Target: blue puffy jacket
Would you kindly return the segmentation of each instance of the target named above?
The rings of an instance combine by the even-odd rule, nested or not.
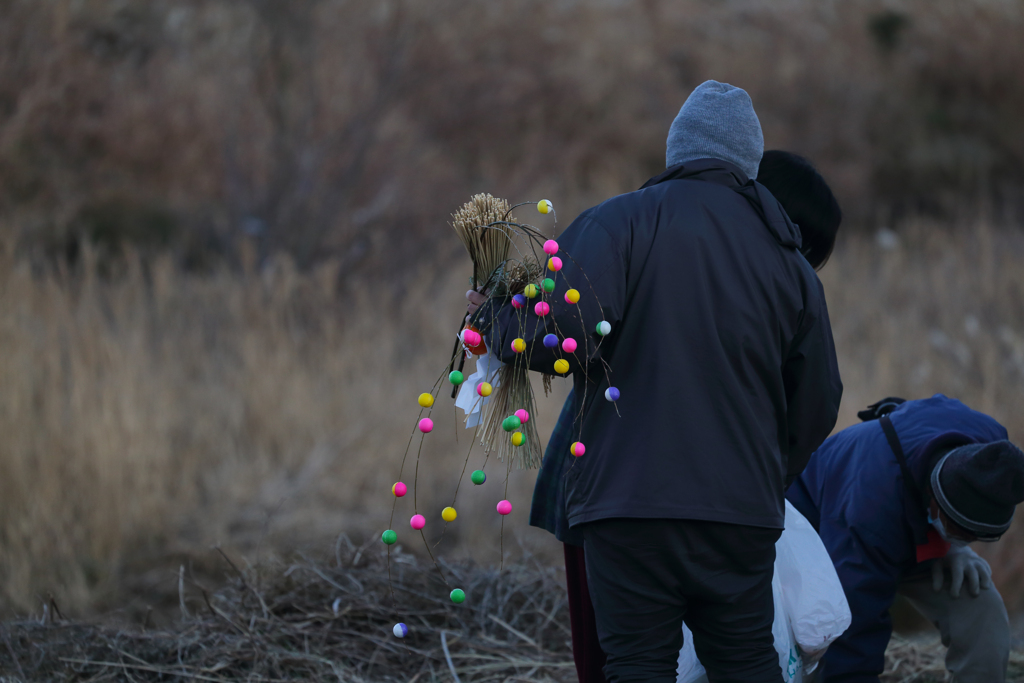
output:
[[[902,479],[901,470],[877,419],[852,426],[827,439],[815,453],[803,473],[787,491],[787,498],[818,530],[836,568],[852,612],[852,625],[830,648],[823,660],[822,680],[828,683],[842,682],[877,683],[884,668],[884,653],[891,635],[889,611],[901,579],[926,569],[930,562],[918,562],[917,547],[927,543],[927,512],[911,503]],[[937,395],[929,399],[908,401],[889,415],[920,493],[928,500],[927,478],[938,457],[951,448],[971,442],[983,443],[1007,439],[1006,429],[989,416],[972,410],[957,400]]]

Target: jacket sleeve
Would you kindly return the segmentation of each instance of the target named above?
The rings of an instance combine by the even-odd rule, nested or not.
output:
[[[849,604],[852,617],[851,625],[829,648],[823,659],[822,682],[840,681],[851,683],[877,683],[884,668],[884,652],[891,636],[892,627],[889,610],[895,598],[901,574],[899,560],[886,552],[884,548],[898,548],[906,545],[907,539],[878,539],[870,537],[836,520],[822,518],[821,537],[832,559]]]
[[[817,291],[809,311],[805,313],[803,330],[791,347],[783,368],[783,377],[787,401],[788,453],[786,487],[790,485],[806,467],[811,455],[830,434],[836,422],[843,388],[839,373],[832,333],[823,290],[816,277]]]
[[[550,277],[556,281],[556,289],[550,295],[542,292],[538,297],[530,300],[525,308],[516,310],[508,299],[492,299],[479,309],[473,323],[487,334],[495,354],[505,363],[526,363],[531,370],[554,374],[554,362],[562,357],[569,362],[571,373],[597,358],[599,345],[603,338],[596,333],[598,323],[605,320],[612,325],[613,333],[622,316],[625,301],[627,265],[622,249],[608,228],[587,214],[582,214],[557,239],[563,268],[555,274],[546,269],[546,257],[542,263],[545,277]],[[577,304],[570,304],[564,297],[569,288],[578,290],[580,297]],[[568,337],[577,343],[576,352],[566,353],[560,345]],[[550,312],[542,317],[535,312],[535,306],[540,300],[550,305]],[[511,344],[517,337],[526,341],[526,352],[515,353]],[[546,334],[556,334],[559,344],[551,349],[542,343]]]

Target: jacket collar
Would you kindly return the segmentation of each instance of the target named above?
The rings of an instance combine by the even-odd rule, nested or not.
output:
[[[661,173],[648,180],[640,189],[645,189],[669,180],[684,179],[695,179],[711,181],[735,189],[750,182],[746,175],[736,166],[726,161],[712,158],[706,158],[687,162],[670,167]]]
[[[802,246],[802,237],[798,227],[791,220],[777,200],[764,186],[749,178],[735,165],[721,159],[707,158],[683,163],[668,168],[663,172],[649,179],[640,189],[648,188],[670,180],[698,180],[711,182],[731,188],[745,197],[758,213],[775,239],[781,246],[798,249]]]

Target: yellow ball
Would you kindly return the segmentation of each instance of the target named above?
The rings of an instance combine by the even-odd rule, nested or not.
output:
[[[434,402],[434,397],[429,393],[422,393],[418,398],[418,402],[420,406],[424,408],[431,408]]]
[[[517,432],[512,435],[511,440],[512,444],[517,447],[522,445],[525,441],[525,435],[519,432]]]
[[[524,352],[526,348],[526,344],[524,339],[520,338],[516,338],[512,343],[512,348],[516,353],[520,353]]]
[[[549,200],[543,199],[537,203],[537,208],[540,214],[548,214],[553,208],[552,204]]]
[[[554,364],[554,369],[557,373],[562,374],[566,374],[569,370],[569,362],[563,359],[557,359]]]
[[[537,285],[532,283],[527,285],[524,289],[524,295],[528,298],[534,298],[538,295],[539,291]]]
[[[491,384],[486,382],[484,382],[479,385],[477,390],[479,395],[483,397],[487,397],[491,395],[493,388]]]
[[[575,289],[570,289],[566,292],[565,297],[566,301],[572,304],[577,304],[580,298],[580,293]]]
[[[454,508],[449,506],[444,508],[441,513],[442,519],[446,522],[452,522],[457,518],[457,513]]]

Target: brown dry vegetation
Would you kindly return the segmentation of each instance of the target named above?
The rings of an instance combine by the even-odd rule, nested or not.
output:
[[[488,191],[514,200],[550,197],[565,221],[590,203],[634,187],[663,166],[664,131],[689,89],[711,76],[747,87],[760,114],[768,146],[807,153],[834,183],[848,216],[847,235],[823,272],[847,391],[840,425],[852,423],[856,409],[885,395],[951,394],[999,418],[1018,442],[1024,440],[1024,245],[1018,217],[1024,181],[1023,5],[1009,0],[874,2],[548,2],[544,1],[399,3],[329,0],[288,2],[0,0],[0,605],[3,616],[38,613],[50,594],[69,615],[125,605],[132,620],[169,593],[182,563],[216,577],[205,549],[217,542],[255,558],[348,534],[357,540],[376,537],[387,524],[391,485],[415,415],[414,397],[441,373],[459,314],[469,268],[445,220],[473,191]],[[419,507],[428,512],[450,502],[469,438],[446,403],[423,458]],[[498,560],[499,540],[491,477],[487,486],[460,492],[460,515],[437,550],[446,557],[469,555],[485,565]],[[557,559],[553,539],[524,525],[533,474],[513,471],[505,546]],[[1012,607],[1024,607],[1021,524],[985,552]],[[565,388],[558,385],[541,412],[541,432],[549,431]],[[883,224],[900,230],[890,249],[879,246],[873,232]]]
[[[144,619],[143,624],[68,622],[53,608],[39,620],[21,620],[0,624],[0,673],[8,674],[4,681],[44,680],[57,682],[195,680],[228,683],[232,681],[322,681],[364,683],[371,681],[471,681],[565,683],[578,680],[572,658],[564,574],[529,558],[498,571],[466,563],[441,563],[447,580],[442,581],[433,567],[393,548],[389,578],[383,549],[377,544],[357,548],[341,536],[333,558],[317,561],[303,556],[288,564],[272,563],[242,570],[225,560],[222,567],[232,575],[228,584],[215,592],[181,573],[175,623],[155,629]],[[936,683],[949,680],[938,636],[895,637],[887,649],[882,683]],[[1007,683],[1024,682],[1024,651],[1011,652]],[[465,588],[466,603],[456,606],[445,597],[451,585]],[[407,623],[410,632],[404,640],[395,639],[391,630],[397,619]]]
[[[665,130],[691,88],[710,77],[742,85],[753,95],[768,146],[802,152],[819,164],[838,191],[851,226],[871,226],[923,211],[947,216],[980,198],[991,200],[1000,214],[1019,211],[1024,188],[1024,75],[1024,10],[1018,0],[780,1],[639,0],[624,2],[442,0],[428,4],[369,0],[154,0],[3,1],[0,10],[0,227],[33,253],[74,253],[81,234],[110,247],[125,239],[153,247],[171,244],[182,263],[198,269],[221,257],[237,260],[234,242],[241,232],[257,233],[260,259],[287,248],[302,267],[333,255],[349,275],[405,269],[411,262],[448,250],[430,236],[451,208],[481,189],[506,197],[552,196],[568,218],[586,206],[637,185],[663,167]]]

